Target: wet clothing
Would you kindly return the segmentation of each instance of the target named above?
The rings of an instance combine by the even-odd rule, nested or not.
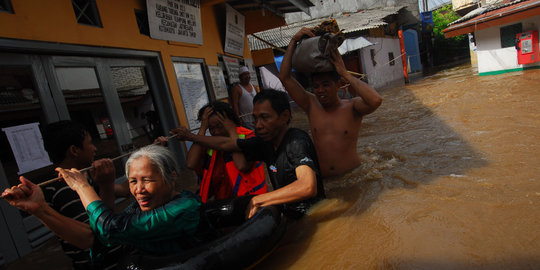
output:
[[[249,84],[250,89],[251,87],[251,92],[247,91],[241,84],[238,84],[242,91],[242,93],[238,100],[238,110],[239,116],[243,126],[249,129],[254,130],[254,126],[253,107],[253,98],[257,93],[253,85]]]
[[[51,207],[62,215],[88,224],[88,216],[80,199],[77,193],[70,188],[64,181],[59,181],[43,187],[43,192],[47,202]],[[112,247],[102,249],[102,257],[99,263],[92,262],[90,258],[90,250],[88,249],[83,250],[75,246],[60,238],[59,238],[61,246],[65,254],[71,258],[73,267],[75,269],[105,269],[114,268],[117,263],[117,258],[122,255],[122,249],[118,246],[110,246]],[[95,190],[99,195],[99,191],[97,185],[93,185]],[[57,174],[55,173],[50,175],[49,179],[57,176]],[[88,180],[92,185],[92,179]]]
[[[284,204],[284,214],[291,218],[300,218],[308,211],[311,206],[325,197],[324,188],[321,178],[320,169],[315,148],[311,139],[307,133],[299,129],[293,128],[289,128],[277,150],[274,150],[273,144],[264,141],[258,137],[242,140],[237,140],[237,145],[241,149],[248,160],[263,160],[266,164],[268,173],[274,190],[281,188],[297,180],[295,169],[299,166],[306,165],[315,171],[317,179],[317,196],[298,202]]]
[[[242,172],[237,169],[234,163],[231,152],[225,152],[208,149],[205,164],[201,182],[200,195],[203,202],[206,203],[209,199],[218,200],[253,194],[261,194],[267,192],[266,180],[264,170],[260,161],[255,162],[250,170],[246,172]],[[236,130],[240,139],[250,138],[255,136],[254,131],[241,127],[237,127]]]
[[[171,201],[160,207],[147,211],[142,211],[136,201],[119,214],[115,214],[103,201],[99,200],[90,203],[87,208],[87,212],[90,219],[90,225],[97,238],[105,245],[120,244],[130,245],[141,251],[151,254],[157,254],[164,255],[183,252],[198,245],[198,240],[195,236],[200,219],[200,210],[201,202],[193,193],[185,191],[181,194],[175,195]]]

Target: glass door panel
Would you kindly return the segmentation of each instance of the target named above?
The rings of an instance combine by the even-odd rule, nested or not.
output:
[[[95,159],[108,158],[113,158],[121,155],[119,148],[113,129],[111,120],[105,102],[101,85],[94,67],[55,67],[55,71],[59,86],[66,102],[71,120],[81,123],[86,127],[92,136],[93,142],[97,149]],[[116,172],[117,177],[121,177],[124,173],[123,163],[119,162],[115,162]]]
[[[152,95],[152,91],[148,85],[144,66],[125,66],[123,67],[111,67],[111,70],[113,83],[119,97],[127,126],[129,130],[129,136],[134,147],[138,148],[152,143],[157,137],[165,135],[163,129]]]
[[[15,127],[28,124],[38,123],[40,126],[46,124],[45,118],[37,89],[35,85],[34,75],[31,66],[4,66],[0,65],[0,149],[0,157],[8,182],[10,186],[16,185],[20,183],[18,179],[19,175],[26,173],[50,164],[50,162],[40,163],[31,162],[35,158],[44,154],[47,161],[48,157],[44,152],[36,150],[33,146],[39,145],[41,142],[36,140],[41,138],[39,133],[37,138],[33,132],[28,133],[23,130],[13,131]],[[8,131],[15,132],[10,142],[7,136]],[[37,183],[47,179],[32,179]]]

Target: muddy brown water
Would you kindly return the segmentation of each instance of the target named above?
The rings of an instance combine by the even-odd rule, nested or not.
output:
[[[469,65],[440,72],[403,87],[381,91],[385,101],[378,110],[365,118],[360,134],[358,149],[363,161],[362,166],[355,172],[340,178],[325,180],[328,199],[303,220],[294,225],[275,251],[254,269],[536,269],[540,268],[540,92],[540,70],[530,70],[493,76],[477,76]],[[304,114],[295,110],[292,125],[308,130],[308,123]],[[5,269],[31,269],[30,264],[24,264],[25,259]]]
[[[295,226],[279,248],[256,268],[259,269],[540,269],[540,70],[534,70],[479,77],[469,65],[440,72],[404,87],[382,91],[384,102],[378,110],[365,118],[358,143],[358,151],[364,160],[361,168],[355,173],[325,182],[329,200],[313,212],[310,217]],[[308,129],[305,116],[298,113],[292,125]]]

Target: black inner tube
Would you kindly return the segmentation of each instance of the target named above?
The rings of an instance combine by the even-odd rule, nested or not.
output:
[[[232,199],[217,201],[204,205],[201,209],[201,220],[197,236],[206,243],[200,246],[179,254],[164,256],[149,255],[135,252],[129,255],[122,264],[125,269],[216,269],[242,269],[248,267],[257,262],[275,247],[286,231],[286,221],[281,212],[281,207],[275,206],[264,207],[251,219],[245,221],[245,211],[252,196],[245,196]],[[230,233],[220,236],[219,230],[235,228]]]

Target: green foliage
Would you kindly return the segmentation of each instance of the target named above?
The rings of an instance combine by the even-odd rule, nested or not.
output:
[[[444,64],[453,61],[457,58],[462,58],[468,56],[469,52],[468,39],[467,35],[462,35],[451,38],[445,38],[444,35],[443,30],[448,27],[448,24],[460,18],[460,16],[453,11],[451,3],[437,10],[432,13],[433,19],[433,48],[434,64],[437,65]]]
[[[458,14],[453,11],[451,3],[437,10],[432,13],[433,19],[434,28],[433,29],[433,33],[435,40],[443,40],[445,39],[444,35],[443,30],[448,27],[448,24],[460,18]],[[466,38],[466,34],[449,39],[455,39],[456,41],[460,41]]]

